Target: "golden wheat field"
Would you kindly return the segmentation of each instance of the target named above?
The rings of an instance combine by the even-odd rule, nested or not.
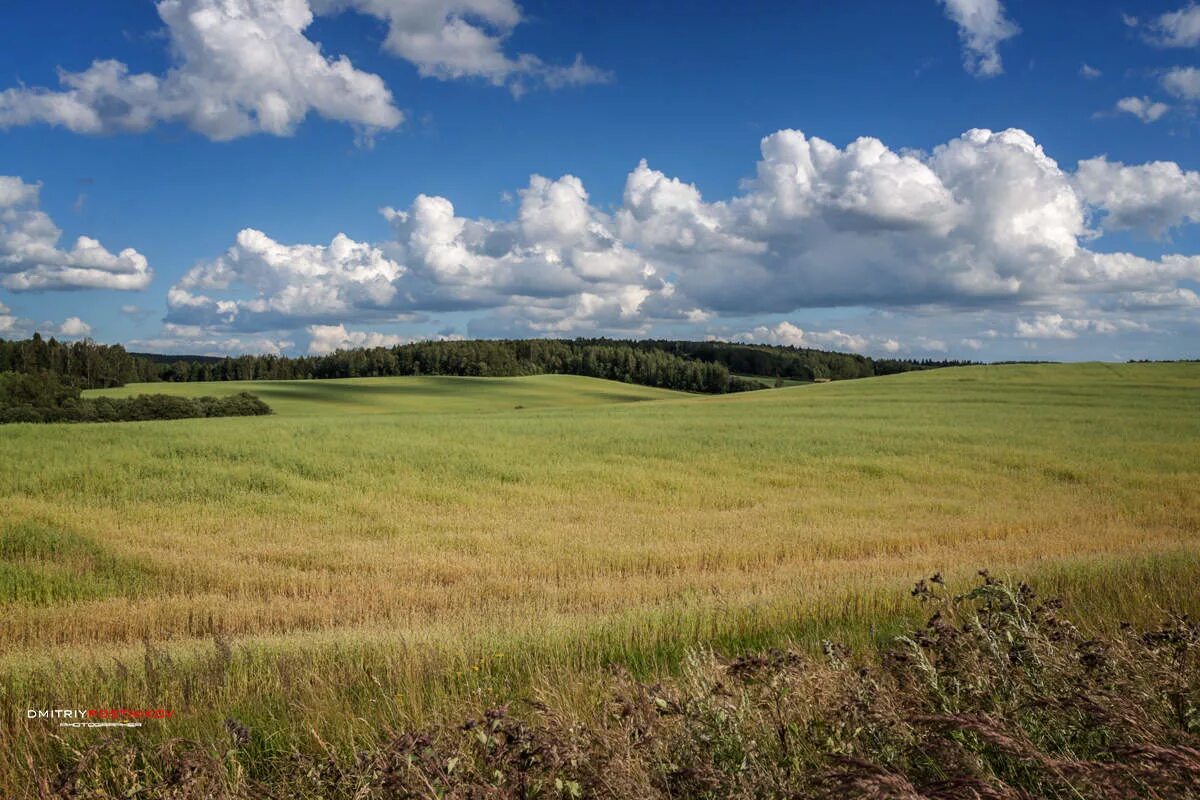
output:
[[[95,425],[13,425],[0,432],[0,707],[7,767],[50,758],[85,732],[63,734],[20,716],[24,708],[127,704],[173,708],[176,717],[131,737],[204,736],[229,716],[290,741],[354,742],[464,697],[516,691],[533,681],[586,672],[614,660],[641,671],[667,669],[689,647],[729,649],[828,636],[865,640],[898,624],[900,588],[936,570],[959,582],[981,567],[1036,576],[1097,624],[1155,616],[1168,607],[1200,612],[1200,364],[1079,364],[964,367],[726,396],[697,396],[568,376],[499,379],[399,378],[248,384],[156,384],[153,391],[213,394],[251,389],[275,408],[275,416]]]

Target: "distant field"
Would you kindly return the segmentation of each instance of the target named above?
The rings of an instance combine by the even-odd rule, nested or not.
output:
[[[825,635],[865,639],[896,624],[898,588],[937,569],[958,582],[982,567],[1036,576],[1074,599],[1079,616],[1101,622],[1158,616],[1164,607],[1200,611],[1200,365],[1085,364],[956,368],[726,396],[694,396],[568,376],[503,379],[405,378],[242,384],[157,384],[113,390],[208,394],[253,390],[278,411],[274,417],[85,425],[11,425],[0,431],[0,730],[13,763],[56,758],[45,722],[17,719],[18,709],[59,704],[153,704],[176,708],[178,719],[128,735],[220,737],[225,716],[278,735],[274,743],[326,741],[348,746],[467,697],[504,695],[529,684],[621,661],[643,672],[670,668],[684,650],[701,642],[732,650],[796,636],[809,643]]]
[[[764,386],[774,388],[777,382],[775,377],[742,373],[736,373],[737,377],[740,377],[757,381]],[[814,382],[794,379],[782,379],[781,383],[782,387],[786,387],[807,385]]]
[[[378,413],[478,412],[514,409],[517,404],[529,409],[632,402],[686,396],[673,391],[566,375],[546,375],[517,378],[425,377],[402,377],[282,381],[239,381],[208,383],[171,383],[131,384],[120,388],[85,392],[85,396],[122,397],[146,393],[160,393],[189,397],[230,395],[245,390],[258,395],[278,414],[285,416]]]

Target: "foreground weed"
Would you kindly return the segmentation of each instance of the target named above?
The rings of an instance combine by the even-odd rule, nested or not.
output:
[[[31,795],[44,798],[138,797],[201,798],[342,797],[363,800],[390,798],[868,798],[1200,798],[1200,625],[1181,615],[1146,630],[1127,625],[1102,639],[1087,636],[1063,614],[1063,603],[1040,599],[1029,585],[998,580],[984,572],[973,590],[956,595],[937,576],[917,584],[912,594],[927,610],[927,622],[877,650],[854,651],[827,641],[819,654],[783,648],[726,659],[704,650],[690,655],[676,679],[651,685],[613,667],[600,701],[587,708],[556,703],[549,690],[417,730],[381,731],[377,744],[351,752],[326,745],[277,753],[263,746],[264,736],[231,718],[220,742],[169,741],[145,751],[110,737],[86,749],[63,748],[52,776],[35,775]]]

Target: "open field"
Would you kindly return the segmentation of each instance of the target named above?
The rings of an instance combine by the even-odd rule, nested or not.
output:
[[[737,377],[745,378],[756,381],[765,387],[773,389],[776,385],[777,379],[771,376],[755,375],[744,373],[735,373]],[[814,382],[794,379],[781,379],[781,387],[790,387],[807,385]]]
[[[938,569],[960,582],[980,567],[1040,577],[1043,589],[1067,594],[1084,620],[1155,619],[1165,606],[1200,613],[1200,365],[1085,364],[957,368],[726,396],[694,396],[565,376],[507,379],[407,378],[295,383],[155,384],[153,390],[203,395],[252,390],[278,410],[272,417],[62,426],[11,425],[0,432],[0,755],[12,770],[95,734],[72,730],[58,744],[47,739],[47,722],[17,717],[24,708],[125,704],[174,708],[177,719],[129,735],[216,737],[225,716],[280,735],[264,748],[314,739],[347,746],[464,697],[497,694],[619,660],[645,672],[668,668],[684,649],[704,643],[737,650],[796,636],[810,643],[827,634],[860,641],[898,625],[898,588]]]
[[[465,412],[512,410],[519,405],[527,409],[570,407],[660,399],[682,396],[674,391],[570,376],[548,375],[517,378],[425,377],[381,378],[356,378],[315,381],[236,381],[205,383],[171,383],[131,384],[120,388],[90,391],[87,396],[125,397],[143,393],[157,393],[188,397],[225,396],[244,391],[252,392],[268,403],[277,414],[288,416],[318,416],[331,414]]]

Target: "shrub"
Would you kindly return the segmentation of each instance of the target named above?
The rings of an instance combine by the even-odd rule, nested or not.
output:
[[[126,398],[82,398],[79,387],[50,372],[20,373],[4,372],[0,374],[0,423],[31,422],[102,422],[179,419],[202,417],[238,416],[271,414],[271,410],[258,396],[245,392],[223,397],[188,398],[159,394],[147,394]]]

